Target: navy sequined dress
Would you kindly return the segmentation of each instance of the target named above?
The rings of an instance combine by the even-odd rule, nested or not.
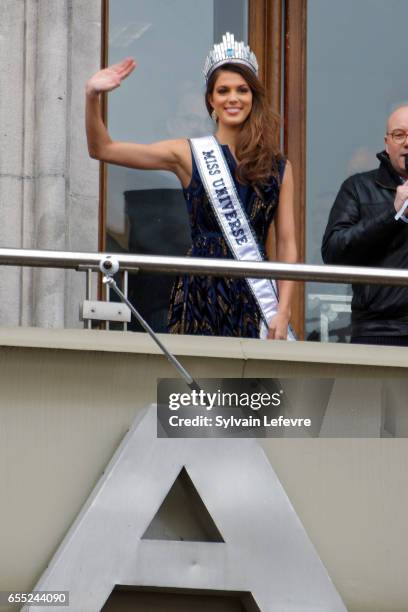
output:
[[[171,294],[168,321],[168,329],[169,333],[221,336],[246,337],[252,338],[259,337],[261,319],[258,307],[244,278],[204,277],[185,275],[177,278]],[[193,156],[193,170],[191,183],[184,191],[191,226],[192,246],[187,255],[195,257],[234,258],[222,234],[206,194]],[[264,247],[269,227],[277,208],[279,199],[279,181],[272,175],[267,187],[258,195],[252,187],[239,184],[235,178],[236,162],[227,145],[222,145],[223,151],[248,218],[256,236],[261,253],[265,256]],[[280,180],[282,180],[286,160],[280,157],[277,161]]]

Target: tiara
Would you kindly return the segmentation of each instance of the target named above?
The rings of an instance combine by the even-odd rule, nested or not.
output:
[[[206,59],[203,71],[205,77],[207,81],[215,69],[226,63],[235,63],[242,64],[248,67],[258,76],[258,63],[255,54],[251,51],[250,47],[243,42],[238,42],[234,40],[234,35],[227,32],[223,37],[222,43],[215,44]]]

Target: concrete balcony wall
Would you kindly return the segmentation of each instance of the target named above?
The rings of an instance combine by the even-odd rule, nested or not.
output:
[[[155,400],[157,377],[174,377],[174,371],[146,335],[129,333],[74,330],[4,329],[0,329],[0,482],[2,502],[0,506],[0,590],[15,589],[26,591],[34,586],[135,417],[146,405]],[[308,439],[275,439],[259,440],[344,602],[351,612],[395,612],[406,608],[408,587],[405,575],[408,564],[406,515],[408,506],[408,440],[403,438],[389,439],[330,438]],[[392,381],[387,394],[406,395],[406,349],[302,343],[265,343],[254,340],[172,337],[165,336],[164,340],[195,377],[336,377],[340,382],[343,378]]]

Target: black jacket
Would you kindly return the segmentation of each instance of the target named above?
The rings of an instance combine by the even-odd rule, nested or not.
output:
[[[395,210],[393,205],[396,193],[396,188],[402,181],[391,165],[388,154],[384,151],[377,155],[380,165],[378,169],[354,175],[346,180],[341,187],[331,211],[322,244],[322,253],[323,261],[328,264],[352,265],[404,269],[408,268],[408,224],[394,219]],[[353,285],[352,314],[352,336],[408,335],[408,287],[380,285]]]

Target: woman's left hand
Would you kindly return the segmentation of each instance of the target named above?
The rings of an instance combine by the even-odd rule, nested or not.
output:
[[[288,314],[278,312],[271,320],[269,325],[269,329],[267,339],[278,340],[287,340],[288,327],[290,318]]]

